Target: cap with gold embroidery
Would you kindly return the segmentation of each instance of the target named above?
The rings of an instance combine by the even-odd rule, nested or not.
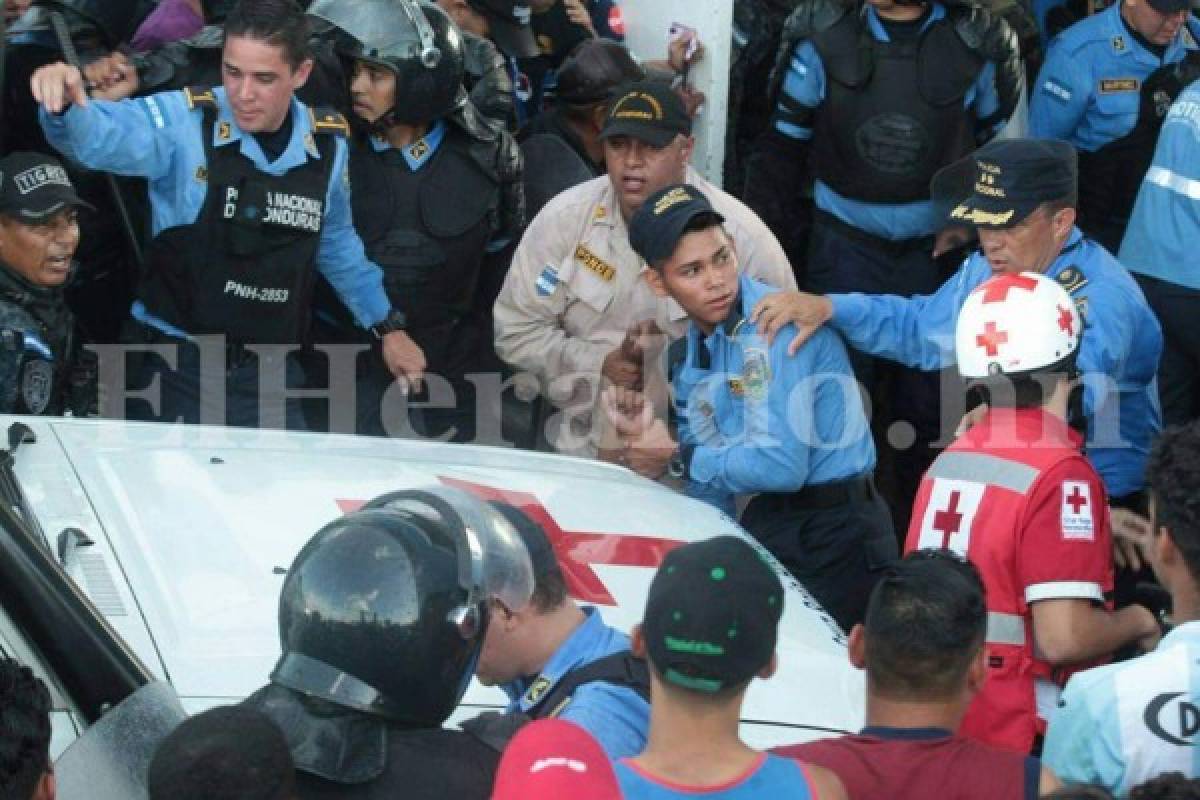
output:
[[[969,156],[939,171],[932,180],[931,193],[934,203],[944,212],[949,224],[1000,229],[1016,226],[1041,204],[1075,196],[1078,175],[1076,150],[1064,141],[1031,139],[993,140]]]
[[[651,81],[640,81],[628,85],[609,107],[604,126],[600,134],[601,139],[622,135],[629,136],[657,147],[663,147],[671,143],[678,135],[689,135],[693,126],[680,96],[667,84]]]
[[[668,187],[650,196],[635,214],[629,224],[629,242],[634,251],[649,264],[653,265],[670,258],[688,226],[697,216],[708,215],[716,225],[725,220],[712,206],[705,195],[693,186],[681,184]]]

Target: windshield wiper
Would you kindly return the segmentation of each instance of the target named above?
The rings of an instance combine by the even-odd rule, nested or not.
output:
[[[0,497],[25,523],[30,532],[43,547],[49,548],[48,542],[38,520],[22,490],[15,468],[15,456],[21,445],[27,443],[36,443],[36,435],[29,426],[21,422],[13,422],[8,429],[8,450],[0,449]]]

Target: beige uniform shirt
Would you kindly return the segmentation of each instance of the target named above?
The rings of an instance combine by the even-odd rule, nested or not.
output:
[[[563,412],[550,422],[551,440],[559,451],[592,457],[603,435],[602,414],[594,413],[603,361],[621,343],[632,324],[652,318],[673,340],[686,330],[686,313],[673,300],[657,298],[640,276],[646,265],[629,245],[626,225],[620,213],[616,194],[608,176],[602,176],[559,194],[535,217],[522,238],[494,308],[496,350],[502,359],[519,371],[536,376],[543,392]],[[781,246],[762,221],[738,200],[713,186],[688,166],[686,181],[703,192],[724,219],[743,269],[758,280],[781,288],[796,289],[795,278]],[[653,376],[646,372],[648,389]]]

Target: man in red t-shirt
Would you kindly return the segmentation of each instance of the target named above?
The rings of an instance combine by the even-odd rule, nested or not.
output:
[[[864,623],[851,629],[848,654],[855,667],[867,669],[867,727],[859,734],[776,749],[775,753],[831,769],[842,781],[849,796],[858,800],[896,800],[936,798],[943,800],[1029,800],[1060,786],[1053,774],[1032,757],[1002,750],[956,735],[960,720],[986,676],[983,647],[987,616],[983,586],[977,570],[959,556],[935,549],[909,555],[878,583],[869,600]]]
[[[1055,707],[1068,672],[1131,644],[1152,648],[1161,634],[1153,613],[1138,605],[1112,612],[1108,600],[1113,584],[1112,544],[1105,490],[1099,476],[1081,452],[1082,438],[1067,425],[1070,396],[1078,383],[1075,363],[1084,324],[1074,301],[1060,283],[1040,274],[1027,272],[994,276],[969,295],[957,320],[955,343],[958,367],[963,377],[987,396],[987,406],[979,421],[939,456],[921,481],[905,549],[945,548],[967,557],[979,569],[987,592],[987,681],[964,718],[961,733],[988,743],[1030,753]],[[1003,233],[1003,248],[1034,247],[1039,220],[1029,219]]]

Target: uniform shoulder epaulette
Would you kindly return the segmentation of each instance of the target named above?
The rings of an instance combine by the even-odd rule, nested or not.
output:
[[[344,137],[350,137],[350,127],[346,118],[334,109],[326,107],[309,108],[310,119],[314,133],[324,133],[338,135]]]
[[[182,90],[189,109],[217,109],[217,102],[215,96],[211,87],[186,87]]]

